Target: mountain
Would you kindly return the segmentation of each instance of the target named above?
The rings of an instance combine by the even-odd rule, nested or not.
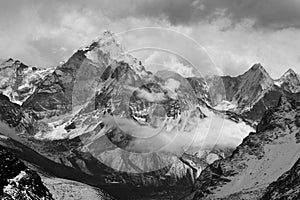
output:
[[[212,97],[217,97],[217,95],[222,95],[222,97],[214,98],[219,102],[215,102],[216,105],[224,100],[230,102],[235,105],[235,109],[241,112],[248,109],[254,105],[261,96],[271,88],[273,84],[273,80],[272,79],[263,67],[263,66],[259,64],[255,64],[255,65],[251,67],[248,71],[243,74],[236,77],[225,76],[221,77],[210,77],[206,79],[208,83],[210,92]]]
[[[291,69],[290,69],[286,72],[285,72],[283,76],[279,79],[275,81],[275,84],[282,88],[283,89],[287,91],[292,93],[296,93],[300,92],[300,76],[295,72]]]
[[[52,196],[49,191],[44,185],[41,180],[40,176],[35,172],[26,167],[24,163],[19,160],[5,148],[0,145],[0,199],[17,199],[40,200],[53,200]]]
[[[216,75],[203,78],[190,78],[190,83],[196,94],[200,94],[200,98],[207,102],[213,107],[218,110],[234,112],[256,123],[260,121],[265,111],[275,106],[279,100],[280,96],[284,95],[299,99],[300,99],[299,75],[296,74],[292,69],[288,70],[279,80],[273,80],[261,64],[256,64],[243,74],[236,77],[226,76],[218,76]]]
[[[134,153],[139,148],[127,149],[139,139],[131,136],[122,129],[131,124],[138,130],[155,130],[161,127],[170,133],[171,130],[189,128],[196,124],[192,121],[188,122],[188,116],[184,112],[190,112],[191,119],[196,118],[200,119],[204,116],[199,109],[190,106],[198,103],[194,93],[187,90],[182,86],[178,85],[179,81],[187,81],[181,77],[174,78],[170,81],[154,76],[149,72],[134,58],[130,56],[122,56],[106,68],[101,77],[99,90],[95,94],[78,112],[74,117],[60,125],[61,129],[57,128],[52,131],[41,131],[35,135],[46,142],[34,147],[43,155],[64,165],[72,167],[92,176],[91,180],[98,180],[98,184],[104,186],[112,183],[117,188],[127,188],[135,192],[126,195],[141,195],[143,189],[152,187],[156,190],[166,186],[172,188],[181,183],[187,187],[192,185],[197,170],[201,170],[206,166],[201,163],[200,159],[180,156],[164,153],[149,152],[149,155],[145,154]],[[112,194],[122,198],[133,198],[133,196],[125,196],[127,192],[119,192],[115,189]],[[124,127],[115,126],[114,120],[120,119],[120,123],[124,123]],[[151,195],[144,192],[143,195]],[[184,192],[182,187],[180,192]],[[174,180],[178,181],[175,185]],[[55,140],[50,142],[49,139]]]
[[[40,69],[36,67],[30,67],[19,61],[11,58],[7,60],[0,62],[0,92],[8,97],[11,101],[20,105],[28,98],[32,95],[35,90],[40,82],[49,74],[54,70],[50,68],[48,69]]]
[[[124,54],[121,46],[114,38],[110,32],[105,32],[103,36],[85,48],[81,48],[72,55],[68,61],[59,66],[42,80],[32,94],[21,106],[10,102],[8,98],[3,95],[3,110],[11,110],[5,114],[0,112],[2,122],[11,126],[3,126],[3,134],[13,138],[14,142],[4,141],[17,156],[41,170],[41,173],[50,173],[50,185],[61,181],[62,185],[66,183],[66,179],[85,184],[102,189],[118,199],[139,199],[150,198],[172,199],[181,197],[187,194],[202,170],[209,164],[231,153],[234,149],[253,129],[244,118],[228,112],[220,112],[208,106],[206,100],[193,90],[189,81],[178,74],[168,71],[161,71],[155,75],[145,69],[142,62],[130,55]],[[29,124],[32,128],[18,129],[24,124]],[[50,191],[55,195],[57,190],[62,193],[57,187]],[[67,184],[66,188],[74,188],[74,183]],[[211,123],[215,125],[212,129]],[[209,144],[204,146],[205,142]]]
[[[274,191],[271,187],[283,173],[291,169],[298,158],[292,158],[297,149],[296,132],[298,125],[296,112],[298,112],[296,103],[286,99],[300,97],[298,93],[292,91],[274,81],[260,64],[255,65],[242,75],[235,77],[225,76],[195,77],[185,78],[175,72],[164,70],[154,74],[146,69],[142,62],[131,55],[125,53],[122,47],[111,32],[106,31],[101,37],[87,46],[76,51],[66,62],[47,72],[43,78],[39,79],[23,102],[14,102],[11,93],[0,94],[0,132],[10,138],[0,139],[0,143],[38,173],[54,198],[72,199],[75,194],[80,199],[90,198],[113,199],[110,195],[118,199],[175,199],[186,197],[194,187],[192,198],[228,196],[235,197],[263,196],[265,190]],[[285,78],[286,83],[292,82],[290,78]],[[267,172],[261,175],[262,168]],[[272,167],[280,164],[281,168]],[[253,133],[255,126],[257,131]]]
[[[295,100],[287,98],[283,96],[280,100],[277,107],[269,110],[264,116],[261,122],[258,124],[256,132],[250,133],[236,149],[231,156],[215,162],[204,170],[199,177],[195,186],[195,191],[193,199],[260,199],[263,195],[270,184],[269,192],[274,187],[271,183],[277,180],[282,174],[291,169],[298,159],[299,145],[299,113],[300,105]],[[288,182],[283,184],[290,184]]]
[[[88,47],[80,49],[76,52],[63,64],[59,66],[41,82],[35,91],[24,103],[22,107],[36,119],[42,119],[57,116],[71,112],[76,106],[79,106],[87,101],[94,93],[102,73],[106,67],[112,60],[112,58],[118,56],[121,50],[121,46],[116,41],[111,32],[105,32],[99,40],[94,42]]]

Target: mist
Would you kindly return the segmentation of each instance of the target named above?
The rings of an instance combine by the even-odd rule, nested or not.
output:
[[[130,135],[132,139],[129,142],[125,150],[132,152],[148,153],[153,152],[165,152],[177,154],[180,154],[191,149],[198,152],[212,148],[217,145],[220,146],[225,146],[233,148],[239,145],[242,141],[249,133],[255,130],[244,122],[237,123],[214,113],[204,108],[200,108],[208,117],[203,119],[197,118],[190,118],[189,113],[185,112],[177,119],[166,118],[163,122],[161,127],[157,128],[153,128],[148,126],[142,126],[133,120],[118,118],[120,117],[108,117],[103,120],[104,123],[112,128],[116,128],[120,130],[125,134]]]

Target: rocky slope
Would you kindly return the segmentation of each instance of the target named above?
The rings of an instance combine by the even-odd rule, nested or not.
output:
[[[49,191],[44,185],[41,180],[40,176],[35,172],[26,167],[24,163],[20,161],[12,154],[2,146],[0,146],[0,199],[7,200],[19,199],[38,200],[53,200],[52,196]]]
[[[298,160],[292,168],[281,176],[280,175],[279,179],[269,185],[266,191],[266,192],[261,199],[262,200],[275,200],[286,199],[295,200],[300,198],[300,159],[298,159]]]
[[[268,190],[272,190],[272,182],[276,181],[282,174],[292,168],[299,158],[298,153],[300,149],[299,142],[299,114],[300,105],[294,100],[289,100],[285,97],[282,97],[277,107],[269,110],[265,115],[257,128],[256,133],[251,133],[237,148],[232,155],[222,160],[216,161],[202,172],[195,186],[195,193],[188,198],[197,199],[260,199],[264,194],[268,186],[270,185]],[[284,183],[289,185],[289,182]],[[269,192],[265,195],[270,195]]]
[[[113,198],[109,195],[97,188],[93,187],[77,182],[64,179],[55,178],[51,177],[42,177],[42,180],[46,186],[49,190],[55,200],[87,200],[85,199],[94,200],[113,200]]]
[[[27,146],[31,145],[25,145],[12,139],[2,135],[0,135],[0,145],[4,147],[11,152],[12,152],[20,159],[31,169],[38,173],[40,176],[44,185],[48,188],[54,199],[74,199],[83,200],[90,196],[92,200],[93,199],[97,199],[110,200],[115,199],[99,188],[99,184],[100,178],[97,179],[85,174],[79,170],[57,163],[41,155]],[[58,151],[53,150],[54,153]],[[89,186],[94,185],[95,187]]]
[[[19,61],[11,58],[7,60],[0,62],[0,92],[8,97],[11,101],[20,105],[30,96],[31,96],[37,87],[40,82],[49,74],[53,71],[51,68],[47,69],[41,69],[34,67],[30,67]]]

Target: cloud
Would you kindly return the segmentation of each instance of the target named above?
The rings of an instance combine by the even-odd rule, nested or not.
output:
[[[114,117],[115,118],[108,118],[104,119],[104,123],[113,127],[120,129],[125,134],[132,136],[134,140],[131,140],[127,150],[134,152],[147,152],[163,151],[175,153],[182,153],[188,149],[192,149],[195,151],[201,151],[206,150],[215,146],[224,146],[234,148],[239,145],[242,141],[249,133],[255,130],[243,122],[237,123],[217,115],[205,108],[201,108],[202,110],[209,117],[202,119],[189,117],[188,112],[182,112],[181,118],[180,122],[172,121],[167,121],[164,123],[164,127],[153,128],[148,126],[140,126],[131,120]],[[168,131],[166,127],[170,128]]]
[[[300,2],[297,0],[247,0],[248,1],[240,0],[166,0],[162,1],[158,0],[123,0],[121,4],[119,0],[103,0],[98,2],[92,1],[88,4],[90,4],[97,8],[102,8],[103,13],[111,19],[121,19],[129,16],[139,18],[165,18],[173,25],[179,25],[194,24],[203,21],[209,21],[221,16],[231,18],[233,25],[247,19],[254,20],[257,27],[280,28],[295,27],[299,28],[300,24]]]
[[[167,100],[167,95],[163,93],[157,93],[153,92],[151,93],[143,89],[139,89],[137,90],[136,91],[136,96],[149,102],[152,102],[159,103]]]
[[[299,53],[297,53],[300,46],[300,38],[297,36],[300,34],[300,30],[296,29],[282,29],[271,31],[257,30],[252,27],[253,21],[243,21],[233,28],[225,31],[222,30],[223,24],[226,24],[225,19],[220,19],[211,24],[203,23],[192,29],[190,35],[201,44],[205,47],[212,59],[225,75],[238,75],[249,69],[254,63],[261,63],[267,70],[273,78],[279,78],[289,67],[294,69],[300,74],[299,67],[300,63],[298,59]]]
[[[177,92],[176,94],[176,90],[180,87],[181,83],[180,82],[175,80],[171,78],[169,79],[168,79],[165,83],[163,87],[167,92],[168,96],[173,99],[177,99],[178,97]]]
[[[103,30],[107,29],[117,33],[135,28],[151,26],[162,27],[182,33],[196,40],[204,49],[199,48],[192,42],[179,35],[168,33],[164,31],[137,31],[125,40],[129,42],[124,45],[130,49],[153,46],[172,51],[182,56],[179,60],[182,65],[176,69],[192,66],[198,69],[192,71],[198,75],[204,74],[212,69],[216,73],[235,75],[242,73],[255,63],[260,62],[266,67],[273,77],[278,77],[289,68],[297,69],[300,64],[299,53],[300,43],[298,35],[300,34],[299,1],[295,0],[259,0],[187,0],[183,1],[179,0],[126,0],[122,1],[116,0],[90,0],[86,1],[76,0],[59,1],[33,0],[22,1],[10,0],[1,0],[0,5],[0,57],[6,59],[10,57],[19,59],[28,64],[44,67],[56,65],[71,56],[74,51],[82,46],[88,45],[92,40],[100,35]],[[137,56],[143,60],[154,52],[143,51],[144,56]],[[183,70],[186,74],[189,70]]]
[[[155,73],[162,70],[166,70],[174,72],[179,74],[184,77],[192,77],[196,76],[196,73],[194,73],[194,68],[188,64],[186,65],[182,62],[181,62],[179,58],[174,55],[170,54],[163,53],[158,51],[155,51],[152,53],[149,52],[150,55],[144,59],[144,64],[146,65],[147,69]]]
[[[233,24],[238,23],[246,19],[251,19],[255,21],[255,26],[262,27],[275,28],[300,27],[300,2],[297,0],[288,0],[284,1],[280,0],[249,0],[245,1],[241,0],[187,0],[183,1],[179,0],[169,0],[163,1],[151,0],[139,4],[136,8],[138,14],[145,16],[166,16],[171,23],[176,25],[178,24],[197,23],[204,20],[211,20],[220,16],[230,17]]]
[[[189,66],[187,66],[182,63],[175,57],[171,57],[171,60],[169,61],[164,62],[164,64],[163,65],[171,71],[172,71],[181,75],[184,77],[193,77],[196,75],[193,72],[193,68]]]

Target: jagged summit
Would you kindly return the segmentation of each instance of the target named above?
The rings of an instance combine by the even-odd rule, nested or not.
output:
[[[102,35],[95,40],[89,45],[85,47],[80,49],[81,50],[85,52],[86,57],[93,61],[94,62],[99,63],[99,56],[106,56],[110,58],[110,59],[115,58],[115,59],[119,57],[123,51],[123,49],[121,45],[117,40],[114,34],[110,31],[104,31]]]
[[[240,76],[245,76],[247,74],[254,74],[252,73],[262,74],[264,78],[265,77],[269,79],[272,79],[264,67],[259,63],[258,64],[254,64],[250,69]]]
[[[258,64],[255,64],[249,69],[254,70],[262,70],[266,71],[264,67],[263,67],[261,63],[256,63]]]
[[[289,69],[279,78],[281,79],[275,80],[275,84],[283,89],[292,93],[296,93],[300,92],[300,77],[294,70],[290,69]]]
[[[298,74],[291,68],[290,68],[284,73],[284,77],[286,75],[293,75]]]
[[[212,106],[218,110],[229,110],[243,115],[250,119],[253,119],[258,122],[261,118],[264,112],[270,108],[276,106],[279,99],[282,94],[290,94],[287,96],[297,96],[300,91],[300,77],[294,70],[290,69],[278,80],[274,80],[265,69],[262,64],[258,63],[252,66],[244,73],[236,77],[226,76],[217,76],[206,78],[209,87],[209,91],[211,98]],[[198,88],[194,87],[197,93]]]
[[[237,80],[237,85],[235,86],[237,89],[233,97],[233,101],[243,109],[244,109],[249,106],[251,107],[254,103],[258,101],[261,96],[271,88],[274,83],[273,80],[261,64],[254,64],[248,71],[241,75],[236,78]],[[225,85],[225,90],[227,89]]]

